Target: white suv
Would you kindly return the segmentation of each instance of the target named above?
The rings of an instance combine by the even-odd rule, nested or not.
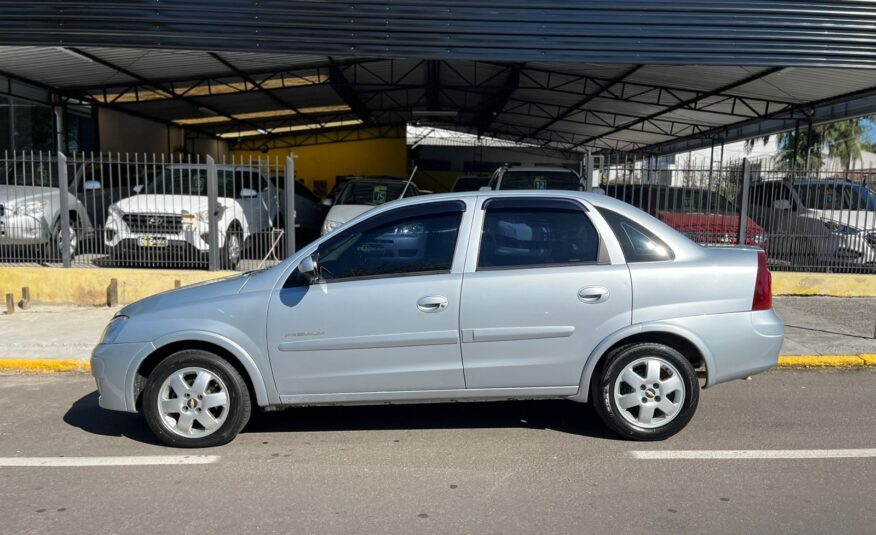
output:
[[[209,250],[209,217],[207,182],[207,166],[203,164],[166,165],[145,187],[136,187],[137,194],[111,205],[105,228],[105,241],[114,259],[141,258],[149,253],[179,259],[193,256],[201,262]],[[217,165],[218,197],[218,218],[220,261],[223,268],[232,269],[239,263],[245,245],[256,234],[270,229],[279,212],[279,200],[277,192],[268,179],[256,169],[243,166]]]

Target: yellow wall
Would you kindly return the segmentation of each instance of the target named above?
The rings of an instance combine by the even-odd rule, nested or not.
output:
[[[33,302],[51,304],[106,305],[107,289],[112,278],[117,279],[119,304],[126,304],[160,292],[173,289],[177,279],[182,286],[236,274],[228,271],[214,272],[190,270],[130,269],[124,268],[88,268],[0,267],[0,309],[5,310],[5,294],[14,293],[16,303],[21,297],[21,288],[29,286]],[[773,277],[773,295],[820,295],[844,297],[876,297],[876,275],[862,275],[774,272]]]
[[[266,158],[282,163],[289,152],[297,155],[295,162],[297,179],[302,179],[307,186],[312,189],[314,180],[326,180],[329,191],[334,185],[336,176],[351,175],[383,175],[403,177],[407,175],[406,142],[405,137],[397,137],[308,145],[301,145],[288,148],[270,149],[267,154],[258,151],[246,151],[234,150],[233,155],[237,158],[250,159]],[[289,144],[294,144],[297,138],[288,138]]]
[[[16,304],[21,298],[21,289],[29,286],[32,302],[48,304],[107,305],[107,290],[113,277],[118,281],[118,300],[120,304],[126,304],[174,288],[177,280],[184,286],[190,284],[232,275],[236,273],[224,271],[214,272],[190,270],[163,270],[112,268],[70,268],[20,267],[0,267],[0,300],[5,311],[5,294],[10,293],[14,294]]]

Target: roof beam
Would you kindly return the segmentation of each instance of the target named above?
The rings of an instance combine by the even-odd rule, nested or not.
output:
[[[128,69],[122,67],[88,52],[77,48],[67,47],[72,51],[108,68],[112,69],[138,81],[143,84],[156,90],[170,94],[172,98],[180,100],[196,108],[204,108],[218,115],[225,117],[234,122],[245,124],[252,128],[257,129],[262,127],[252,122],[236,119],[231,115],[210,106],[205,105],[198,101],[180,94],[162,84],[156,83]]]
[[[329,82],[332,88],[341,99],[354,113],[364,123],[368,124],[373,119],[368,108],[362,101],[353,86],[347,78],[338,64],[332,60],[329,66]]]
[[[253,85],[279,105],[292,110],[298,115],[302,115],[301,110],[296,106],[290,102],[276,94],[274,90],[264,88],[261,83],[256,81],[253,77],[243,72],[229,61],[213,51],[208,54],[214,59],[229,69],[235,74],[249,83]]]
[[[509,72],[503,84],[490,101],[488,106],[484,110],[479,113],[474,122],[477,132],[479,136],[488,130],[498,114],[502,112],[518,87],[520,79],[521,65],[517,64],[509,67]]]
[[[574,113],[581,110],[581,108],[591,101],[604,93],[614,85],[622,81],[627,77],[631,75],[641,68],[641,65],[636,65],[617,76],[605,82],[592,82],[598,85],[599,89],[586,95],[580,100],[552,119],[541,125],[532,132],[529,137],[533,137]]]
[[[440,104],[441,78],[440,74],[442,61],[438,60],[426,60],[426,105],[429,110],[434,110],[439,108]]]
[[[600,137],[606,137],[624,130],[648,120],[657,119],[662,115],[672,111],[688,107],[703,99],[737,88],[783,70],[785,67],[774,67],[763,70],[757,73],[707,92],[698,95],[692,98],[681,101],[676,104],[658,112],[649,115],[643,118],[626,123],[599,136],[592,136],[576,144],[573,148],[577,148],[587,144]]]

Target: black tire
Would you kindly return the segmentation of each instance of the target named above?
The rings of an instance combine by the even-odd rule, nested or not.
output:
[[[637,343],[617,348],[608,355],[591,382],[591,397],[595,410],[609,428],[622,437],[631,440],[648,441],[663,440],[677,433],[687,425],[695,413],[699,399],[699,384],[695,370],[688,359],[675,349],[658,343]],[[619,377],[627,366],[645,357],[654,357],[671,365],[678,373],[678,377],[684,386],[683,399],[679,404],[678,411],[672,419],[657,427],[643,427],[632,422],[622,413],[615,400],[614,389]],[[624,382],[622,388],[629,388]],[[647,396],[651,396],[655,393],[651,391]]]
[[[220,251],[220,268],[227,270],[234,270],[242,258],[244,247],[243,231],[236,225],[231,225],[226,232],[225,244]],[[233,248],[229,247],[230,240],[237,239],[238,249],[235,257],[233,253]]]
[[[148,425],[159,441],[169,446],[185,448],[200,448],[224,445],[234,439],[247,423],[252,411],[250,395],[246,383],[236,368],[224,359],[212,353],[201,350],[183,350],[172,355],[160,363],[148,377],[142,400],[142,410]],[[158,402],[162,385],[172,375],[181,370],[194,367],[201,368],[220,378],[226,388],[228,400],[227,413],[223,423],[209,435],[198,437],[187,437],[176,433],[167,426],[158,407]]]
[[[53,224],[50,232],[49,241],[46,245],[46,252],[49,260],[61,260],[63,256],[60,243],[61,239],[61,223],[60,218]],[[75,228],[76,224],[75,218],[71,217],[70,222],[71,256],[72,260],[78,252],[79,236]]]

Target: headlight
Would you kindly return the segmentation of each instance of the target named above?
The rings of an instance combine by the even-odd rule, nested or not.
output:
[[[120,218],[124,215],[124,213],[117,204],[113,204],[109,206],[108,211],[111,216],[114,216]]]
[[[209,218],[209,210],[205,210],[197,212],[190,212],[186,210],[182,210],[182,218],[183,222],[208,222]]]
[[[757,245],[761,245],[765,243],[766,241],[766,237],[763,233],[758,233],[753,236],[753,243]]]
[[[823,220],[824,223],[832,232],[844,235],[849,235],[851,236],[860,234],[860,229],[832,221],[827,220]]]
[[[115,315],[104,330],[99,343],[104,344],[108,344],[112,343],[117,339],[123,328],[126,322],[129,318],[123,315]]]
[[[323,225],[322,230],[322,234],[326,234],[330,232],[343,225],[343,223],[341,222],[326,220]]]
[[[47,204],[47,201],[30,201],[16,204],[14,212],[15,215],[28,215],[35,216],[42,215]]]

